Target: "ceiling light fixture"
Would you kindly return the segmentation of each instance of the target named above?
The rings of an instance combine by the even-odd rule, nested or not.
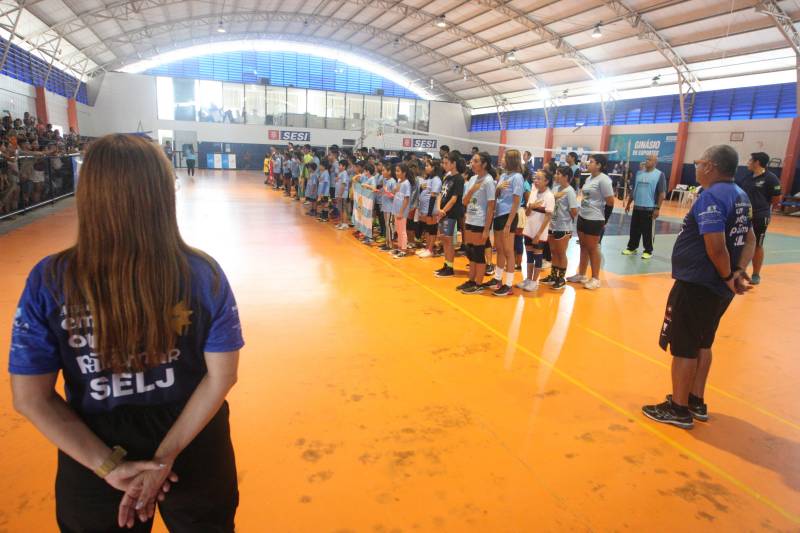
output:
[[[226,33],[226,29],[224,28],[222,20],[220,20],[219,24],[216,30],[218,34],[219,33],[222,34],[222,33]]]
[[[591,34],[592,37],[596,39],[602,37],[601,27],[601,23],[598,23],[594,28]]]
[[[516,61],[516,49],[512,49],[507,55],[507,59],[510,61]]]
[[[660,74],[653,77],[652,80],[651,86],[653,87],[658,86],[661,76]]]
[[[434,87],[434,81],[432,77],[429,82],[429,85],[432,90]]]
[[[440,15],[436,20],[434,24],[436,27],[441,28],[445,28],[447,27],[447,23],[444,15]]]
[[[468,80],[468,72],[465,70],[464,69],[463,76],[463,80],[466,81]]]

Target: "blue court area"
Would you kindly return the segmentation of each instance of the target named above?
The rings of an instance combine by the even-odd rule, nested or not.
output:
[[[618,210],[612,216],[606,228],[606,232],[602,241],[603,269],[617,275],[638,275],[671,272],[671,253],[682,224],[681,220],[674,218],[661,218],[656,222],[653,257],[647,261],[641,258],[641,244],[636,256],[624,256],[620,253],[628,244],[631,217]],[[800,238],[772,232],[768,232],[765,245],[765,264],[800,263]],[[579,260],[579,248],[577,238],[573,238],[568,251],[570,265],[575,266]]]

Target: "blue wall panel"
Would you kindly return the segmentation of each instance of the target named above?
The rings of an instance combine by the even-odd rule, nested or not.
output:
[[[748,87],[696,93],[691,121],[697,122],[708,121],[761,119],[772,118],[791,118],[796,116],[796,83],[788,83],[753,87]],[[611,106],[609,121],[612,125],[664,123],[681,122],[680,107],[678,94],[618,101]],[[551,113],[551,120],[555,127],[574,127],[581,122],[585,126],[602,126],[602,115],[600,103],[563,106]],[[506,117],[508,129],[534,129],[547,127],[542,109],[509,112]],[[491,131],[500,129],[496,114],[472,116],[471,131]]]
[[[247,51],[215,54],[177,61],[147,70],[144,74],[181,78],[201,79],[240,83],[258,83],[259,78],[270,78],[270,85],[367,94],[375,94],[377,89],[383,89],[385,95],[407,98],[419,98],[414,93],[391,81],[368,71],[334,60],[311,55],[288,52],[257,52]]]
[[[46,89],[50,91],[71,99],[77,86],[78,88],[77,101],[88,105],[88,97],[85,84],[74,77],[54,67],[50,69],[49,63],[33,55],[12,43],[6,61],[0,73],[10,77],[35,86],[42,86],[47,76]],[[8,41],[0,37],[0,57],[8,45]]]

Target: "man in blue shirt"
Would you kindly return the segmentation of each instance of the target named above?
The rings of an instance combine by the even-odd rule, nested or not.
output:
[[[737,152],[727,144],[707,148],[701,159],[695,161],[697,179],[704,189],[685,218],[672,253],[672,275],[675,281],[669,296],[660,335],[660,345],[665,351],[669,345],[672,356],[672,392],[663,403],[642,407],[644,415],[653,420],[687,429],[693,427],[693,419],[708,421],[707,407],[704,401],[704,391],[712,359],[711,349],[719,323],[734,296],[750,290],[749,279],[745,271],[753,256],[756,241],[752,226],[751,205],[746,193],[733,182],[738,162]]]
[[[658,217],[661,204],[665,198],[666,188],[666,179],[662,171],[656,168],[657,160],[656,155],[649,155],[645,162],[645,168],[636,174],[633,192],[628,198],[624,212],[629,213],[631,209],[631,204],[634,204],[630,227],[630,236],[627,248],[622,251],[622,255],[635,255],[642,237],[644,249],[642,259],[652,259],[653,245],[654,222]]]
[[[764,256],[764,241],[773,208],[777,206],[780,201],[782,192],[780,181],[774,174],[767,170],[769,155],[763,152],[752,153],[748,165],[749,174],[737,180],[737,184],[748,194],[753,208],[753,227],[756,238],[756,247],[753,259],[752,284],[756,285],[760,283],[760,273]]]

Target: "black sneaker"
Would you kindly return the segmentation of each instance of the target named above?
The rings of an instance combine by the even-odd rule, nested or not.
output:
[[[515,271],[520,272],[522,269],[522,265],[515,265]]]
[[[553,290],[563,290],[566,285],[566,282],[564,278],[558,278],[552,283],[551,288]]]
[[[435,276],[441,278],[454,276],[454,269],[450,267],[443,267],[443,268],[437,271],[436,270]]]
[[[707,404],[703,403],[696,403],[692,401],[691,396],[690,398],[688,408],[690,412],[694,419],[705,422],[709,419],[707,407]],[[672,402],[672,395],[668,394],[666,397],[667,401]]]
[[[460,291],[464,294],[478,294],[483,292],[484,288],[481,286],[473,283]]]
[[[693,428],[693,418],[691,412],[684,415],[679,415],[676,411],[672,401],[666,401],[657,405],[647,405],[642,407],[642,411],[644,415],[652,420],[662,423],[673,425],[685,429],[689,429]]]
[[[552,285],[555,284],[558,278],[553,274],[552,273],[538,281],[542,284],[548,285]]]
[[[502,284],[501,281],[493,278],[490,281],[480,284],[481,287],[492,290],[500,288]]]
[[[490,264],[486,266],[485,274],[490,276],[495,274],[495,266],[491,264]]]
[[[473,285],[477,285],[471,280],[469,280],[454,288],[457,291],[461,291]]]
[[[508,296],[513,295],[513,292],[511,287],[507,285],[501,285],[498,289],[493,292],[494,297],[495,296]]]

